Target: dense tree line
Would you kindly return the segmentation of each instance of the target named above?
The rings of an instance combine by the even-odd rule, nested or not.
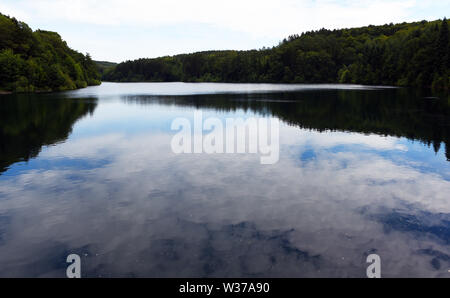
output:
[[[100,75],[96,66],[88,54],[84,55],[69,48],[57,33],[42,30],[32,31],[28,25],[13,18],[0,14],[0,90],[23,92],[63,90],[68,90],[85,87],[89,85],[100,85]]]
[[[112,70],[117,64],[118,63],[103,61],[94,61],[99,71],[101,76],[102,76],[107,72]]]
[[[448,22],[446,18],[442,21],[391,24],[350,29],[332,30],[323,29],[292,36],[282,41],[278,46],[268,49],[244,51],[211,51],[149,59],[142,59],[127,61],[104,73],[104,80],[125,82],[134,81],[181,81],[204,82],[270,82],[301,83],[349,83],[431,87],[448,89],[450,84],[450,50]]]

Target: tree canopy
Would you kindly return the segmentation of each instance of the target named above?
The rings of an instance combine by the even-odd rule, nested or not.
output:
[[[45,91],[55,91],[68,90],[85,87],[89,85],[100,85],[100,75],[96,66],[89,54],[84,55],[69,48],[66,42],[62,40],[58,33],[41,30],[34,31],[25,23],[0,13],[0,90],[22,92]]]
[[[312,83],[352,83],[359,84],[431,87],[448,90],[450,83],[450,73],[449,56],[450,51],[448,21],[445,19],[431,22],[424,21],[412,23],[390,24],[379,26],[334,30],[323,29],[290,36],[274,48],[244,51],[209,51],[150,59],[141,59],[123,62],[103,74],[103,80],[127,82],[142,81],[231,82]]]

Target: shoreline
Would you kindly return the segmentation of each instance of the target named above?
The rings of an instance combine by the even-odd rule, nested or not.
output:
[[[84,89],[88,87],[96,86],[100,86],[103,82],[99,83],[101,84],[95,85],[89,85],[85,87],[72,89],[62,90],[54,90],[50,89],[46,90],[44,89],[29,91],[20,91],[22,92],[10,91],[0,90],[0,95],[22,94],[33,94],[52,93],[63,92]]]

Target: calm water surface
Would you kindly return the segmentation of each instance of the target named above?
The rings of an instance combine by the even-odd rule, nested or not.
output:
[[[122,84],[105,83],[100,86],[70,92],[53,94],[0,96],[0,277],[65,277],[67,255],[74,253],[81,255],[83,277],[366,277],[366,256],[375,252],[382,257],[382,277],[450,277],[450,104],[447,98],[431,99],[428,94],[402,89],[345,85],[192,84],[173,83]],[[274,117],[280,120],[280,156],[278,164],[261,165],[258,154],[174,154],[170,146],[172,137],[171,122],[178,117],[190,118],[200,109],[205,117],[227,118]]]

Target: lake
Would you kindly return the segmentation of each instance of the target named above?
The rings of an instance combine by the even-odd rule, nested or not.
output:
[[[296,85],[185,83],[104,83],[98,86],[63,93],[0,95],[0,277],[65,277],[69,253],[80,255],[82,277],[366,277],[367,255],[380,255],[382,277],[450,277],[450,103],[446,97],[436,98],[422,91],[405,89],[351,85]],[[205,119],[274,119],[279,121],[279,159],[271,164],[261,164],[259,154],[247,153],[225,154],[177,154],[170,148],[177,131],[172,129],[173,120],[180,118],[192,120],[199,111]]]

